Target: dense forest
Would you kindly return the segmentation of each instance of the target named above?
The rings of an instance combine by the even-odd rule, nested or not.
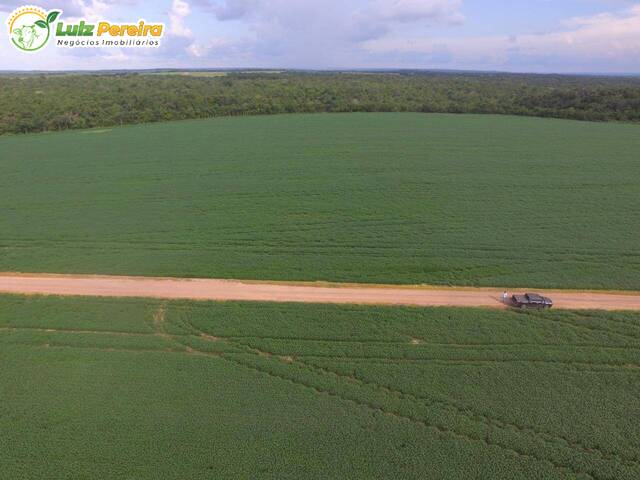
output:
[[[507,114],[564,118],[595,121],[640,122],[640,77],[599,77],[405,71],[401,72],[353,73],[256,72],[194,73],[166,72],[162,73],[130,72],[103,74],[0,74],[0,134],[37,132],[229,115],[253,115],[300,112],[347,112],[394,111]]]

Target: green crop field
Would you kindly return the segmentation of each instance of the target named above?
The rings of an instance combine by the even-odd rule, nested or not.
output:
[[[0,306],[0,478],[14,480],[39,478],[164,479],[272,478],[277,479],[426,479],[490,478],[495,479],[640,479],[640,314],[569,312],[532,313],[465,309],[423,309],[274,304],[164,302],[144,300],[2,296]]]
[[[640,126],[495,116],[374,113],[227,118],[0,138],[0,271],[90,273],[284,280],[303,280],[616,289],[640,289],[640,161]]]

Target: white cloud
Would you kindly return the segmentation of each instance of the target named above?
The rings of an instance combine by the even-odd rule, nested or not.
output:
[[[261,4],[260,0],[229,0],[217,1],[201,0],[200,3],[215,14],[218,19],[223,21],[228,20],[235,20],[249,16],[253,12],[259,10],[260,4]]]
[[[338,2],[327,0],[316,2],[304,0],[196,0],[198,4],[213,12],[219,20],[237,20],[243,18],[252,18],[256,20],[263,18],[276,18],[285,15],[287,9],[300,13],[298,21],[304,23],[309,20],[304,12],[313,12],[320,8],[334,14],[336,22],[341,17],[356,19],[365,19],[378,22],[397,22],[442,21],[458,23],[463,19],[460,9],[462,5],[462,0],[375,0],[367,2],[367,6],[359,7],[357,2],[347,0]]]
[[[111,4],[107,2],[99,0],[83,1],[85,0],[76,0],[76,4],[81,12],[81,17],[92,21],[96,21],[105,18],[105,16],[108,12],[111,6]],[[71,15],[67,13],[67,18]]]
[[[443,48],[450,54],[450,62],[455,64],[457,68],[475,68],[484,65],[494,69],[508,68],[512,65],[545,71],[557,70],[590,72],[599,71],[607,66],[612,71],[629,71],[630,59],[640,58],[640,4],[617,14],[609,13],[569,19],[562,30],[540,34],[525,34],[514,37],[496,36],[465,38],[427,38],[387,37],[368,40],[362,44],[368,54],[380,56],[392,54],[416,58],[432,55]]]
[[[316,68],[363,66],[359,42],[389,35],[396,31],[405,31],[407,26],[429,28],[435,25],[447,25],[462,22],[461,12],[462,0],[376,0],[369,2],[358,0],[194,0],[198,6],[211,13],[221,22],[233,21],[242,24],[245,33],[242,37],[233,39],[235,53],[239,53],[244,49],[244,58],[250,58],[252,64],[282,67],[288,66]],[[206,56],[198,44],[193,47],[191,53]]]
[[[121,50],[114,51],[110,51],[100,57],[107,62],[112,62],[123,63],[131,60],[133,58],[128,55]]]
[[[591,17],[575,18],[566,23],[572,27],[566,30],[542,35],[525,35],[517,38],[517,46],[522,53],[535,55],[546,54],[576,56],[587,60],[591,58],[616,57],[632,56],[637,59],[640,52],[640,5],[631,8],[619,14],[602,14]]]
[[[173,0],[172,6],[169,12],[169,34],[178,37],[189,38],[193,36],[192,31],[185,25],[185,18],[190,15],[191,11],[190,4],[183,0]]]
[[[203,43],[199,42],[195,42],[190,45],[186,48],[187,53],[193,57],[201,58],[211,54],[225,48],[231,46],[231,44],[227,39],[219,38],[213,38],[208,41]]]
[[[259,67],[334,68],[369,68],[390,67],[468,69],[525,71],[625,72],[639,71],[637,60],[640,56],[640,2],[616,12],[573,16],[555,28],[547,24],[543,33],[522,32],[518,34],[471,35],[469,29],[477,30],[482,18],[473,18],[463,21],[464,0],[166,0],[168,7],[146,2],[141,16],[142,3],[135,0],[37,0],[45,9],[63,8],[65,17],[128,19],[141,17],[166,22],[166,34],[159,49],[120,52],[63,50],[50,46],[46,55],[32,55],[26,64],[24,56],[13,51],[9,44],[0,42],[0,68],[106,68],[255,66]],[[629,4],[624,0],[590,0],[613,8]],[[0,13],[15,9],[16,0],[0,0]],[[513,16],[521,12],[516,8],[507,14]]]
[[[369,5],[365,11],[367,16],[374,20],[381,21],[406,23],[423,21],[436,22],[461,23],[464,18],[460,11],[462,4],[462,0],[375,0]]]
[[[135,4],[135,0],[40,0],[33,2],[46,10],[54,9],[63,11],[65,17],[69,19],[82,18],[94,21],[104,17],[114,6],[131,5]],[[22,4],[14,0],[0,0],[0,11],[10,12]],[[26,4],[30,4],[27,0]]]

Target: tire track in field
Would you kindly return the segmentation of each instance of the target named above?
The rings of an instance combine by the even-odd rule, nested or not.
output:
[[[606,327],[602,327],[590,325],[586,325],[575,323],[570,320],[566,320],[555,317],[547,316],[532,312],[528,312],[528,315],[550,322],[553,322],[567,325],[576,329],[588,330],[590,333],[595,332],[602,332],[609,335],[613,335],[624,338],[628,341],[630,340],[635,343],[640,342],[640,336],[618,332],[614,330],[608,329]],[[579,315],[572,312],[575,317],[586,319],[592,319],[592,317],[582,317]]]
[[[497,417],[493,417],[477,412],[472,416],[467,413],[460,407],[450,400],[446,401],[425,397],[421,397],[384,385],[373,382],[367,382],[354,376],[344,375],[327,368],[309,364],[300,360],[299,358],[310,358],[304,355],[299,355],[291,362],[301,364],[313,369],[331,374],[349,381],[371,386],[392,394],[412,399],[425,407],[436,405],[453,408],[460,414],[473,421],[479,421],[478,418],[483,418],[486,424],[503,428],[510,427],[522,432],[529,431],[537,435],[545,435],[559,441],[563,442],[570,448],[579,450],[586,454],[597,452],[603,460],[607,460],[611,456],[617,456],[622,460],[630,463],[630,465],[635,466],[639,464],[635,459],[628,459],[616,453],[607,453],[592,447],[587,447],[579,443],[561,436],[547,432],[537,430],[531,427],[523,427],[514,423],[507,422]],[[275,357],[282,359],[282,355],[262,350],[251,345],[231,340],[232,342],[245,347],[251,351],[268,358]],[[584,362],[589,365],[601,365],[599,364]],[[430,403],[425,405],[420,400]],[[549,440],[542,438],[543,441],[550,442]],[[383,360],[389,360],[385,356]],[[493,360],[487,360],[487,362],[493,362]],[[344,359],[344,357],[340,357],[337,359]],[[566,362],[571,364],[576,362]],[[602,364],[608,366],[610,364]]]
[[[435,358],[416,358],[381,356],[351,356],[312,354],[298,355],[305,358],[323,358],[342,361],[369,361],[382,362],[386,361],[401,362],[424,362],[470,364],[477,363],[515,363],[522,362],[558,364],[571,366],[622,367],[640,368],[640,364],[626,362],[614,363],[567,361],[540,359],[457,359]],[[164,330],[164,319],[165,307],[163,304],[154,315],[154,323],[155,331],[151,333],[104,330],[93,330],[43,327],[15,326],[0,327],[0,332],[13,332],[28,331],[44,333],[78,334],[132,337],[159,336],[169,340],[175,337],[188,337],[188,334],[167,334]],[[524,343],[471,343],[465,344],[419,341],[419,345],[446,347],[450,346],[458,348],[480,348],[522,346],[539,346],[595,348],[606,350],[640,350],[640,346],[619,345],[615,346],[606,346],[597,344],[547,343],[540,344]],[[218,335],[212,338],[233,341],[241,339],[295,341],[305,342],[358,344],[407,345],[407,341],[361,340],[321,339],[307,338],[258,336],[252,335],[241,336],[233,335]],[[195,337],[202,337],[201,333],[196,333]]]
[[[603,315],[602,317],[598,317],[591,315],[586,312],[581,312],[580,315],[581,317],[593,319],[597,320],[600,319],[605,319],[614,323],[617,323],[629,326],[636,330],[640,331],[640,322],[629,321],[613,317],[609,315]]]
[[[25,327],[27,326],[20,327],[9,326],[5,327],[0,327],[0,332],[18,332],[23,331],[27,332],[50,333],[84,334],[89,335],[107,335],[127,337],[128,336],[134,337],[153,336],[154,333],[131,332],[121,331],[95,330],[68,329],[62,328],[34,327]]]
[[[475,411],[471,415],[467,412],[473,410],[461,407],[449,398],[445,400],[432,396],[428,397],[415,395],[393,387],[375,382],[369,382],[351,375],[345,375],[328,368],[303,362],[298,355],[291,361],[305,366],[310,369],[330,374],[349,382],[354,382],[374,388],[402,399],[409,399],[426,408],[434,406],[445,409],[454,409],[456,414],[461,415],[471,421],[484,423],[489,426],[505,429],[509,427],[523,433],[531,433],[552,447],[554,440],[563,443],[570,449],[589,455],[595,453],[599,455],[602,460],[608,461],[612,457],[617,457],[620,461],[627,462],[627,466],[639,466],[640,464],[636,459],[628,458],[620,454],[604,452],[596,447],[588,447],[580,443],[557,434],[538,430],[532,427],[526,427],[506,421],[498,417],[492,416]],[[282,358],[282,356],[274,353],[260,350],[251,345],[235,342],[251,350],[259,352],[264,356]]]
[[[500,444],[481,437],[473,437],[426,421],[417,417],[381,407],[375,404],[364,401],[358,398],[351,398],[341,394],[320,388],[312,383],[290,378],[290,377],[232,358],[227,354],[221,354],[220,358],[224,360],[251,370],[292,384],[310,389],[317,394],[323,394],[357,406],[401,420],[405,420],[433,431],[440,435],[447,435],[465,441],[478,442],[488,446],[494,446],[511,453],[521,458],[545,463],[561,471],[567,471],[575,475],[584,475],[590,478],[595,479],[590,473],[577,470],[569,466],[563,465],[537,455],[518,450],[511,447],[506,447]]]
[[[167,340],[172,341],[172,337],[167,334],[165,325],[166,321],[166,302],[161,302],[157,310],[154,314],[153,321],[154,331],[154,335]]]
[[[640,345],[603,345],[595,343],[541,343],[519,342],[504,343],[504,342],[467,343],[449,342],[433,342],[414,337],[410,341],[400,340],[364,339],[355,340],[351,339],[329,338],[296,337],[274,336],[245,335],[217,335],[217,338],[235,340],[254,339],[258,340],[292,342],[361,344],[366,345],[396,345],[400,346],[413,345],[418,345],[472,349],[475,348],[482,349],[492,347],[537,347],[541,346],[560,347],[598,348],[603,349],[636,349],[640,351]]]
[[[546,462],[560,469],[567,469],[577,474],[588,473],[576,470],[538,455],[511,448],[478,436],[474,437],[440,425],[431,424],[423,419],[409,415],[366,402],[357,397],[355,399],[321,389],[311,383],[307,384],[243,362],[230,356],[238,354],[228,353],[203,351],[184,344],[178,339],[166,333],[164,325],[166,321],[166,307],[161,304],[154,316],[154,324],[158,326],[157,332],[153,334],[169,340],[181,348],[169,348],[161,349],[102,347],[67,345],[44,345],[24,344],[44,348],[74,348],[91,351],[136,353],[166,353],[190,355],[201,355],[209,357],[221,358],[254,370],[314,389],[318,393],[325,393],[388,415],[418,423],[428,428],[434,429],[442,433],[448,433],[456,437],[482,442],[488,445],[494,445],[523,457]],[[288,358],[255,348],[250,345],[210,336],[197,329],[189,321],[189,326],[199,337],[209,341],[227,341],[249,350],[251,354],[255,355],[266,360],[272,359],[287,363],[297,363],[309,370],[331,375],[364,385],[368,385],[381,391],[388,395],[400,396],[400,399],[412,401],[427,409],[431,406],[420,401],[419,397],[373,382],[367,382],[348,376],[342,376],[337,372],[303,362],[297,359]],[[495,428],[505,429],[508,425],[501,425],[497,423],[486,423],[492,420],[481,421],[467,414],[460,413],[471,421],[484,423]],[[461,412],[456,405],[439,402],[449,406]],[[513,424],[512,428],[522,432],[523,428]],[[548,442],[543,437],[539,439]],[[189,335],[180,335],[185,338]],[[546,434],[542,432],[537,435]]]
[[[325,355],[318,354],[310,355],[297,355],[302,358],[313,359],[323,359],[343,361],[347,362],[354,361],[369,362],[367,361],[388,362],[421,363],[465,364],[477,364],[510,363],[533,363],[569,366],[581,366],[633,368],[640,368],[640,364],[625,362],[616,363],[596,362],[587,362],[567,361],[540,359],[519,359],[515,358],[509,359],[458,359],[436,358],[415,358],[395,357],[373,356],[355,356]]]
[[[478,365],[496,363],[533,363],[556,364],[564,366],[578,366],[612,368],[640,369],[640,364],[626,362],[614,363],[607,363],[530,359],[457,359],[435,358],[414,358],[379,356],[349,356],[313,354],[296,355],[298,358],[315,359],[323,359],[347,362],[358,362],[381,363],[391,362],[402,363],[429,363],[449,365]],[[96,330],[83,330],[37,327],[0,327],[0,332],[18,332],[23,331],[30,332],[87,335],[112,336],[119,337],[149,337],[158,336],[170,341],[179,337],[186,338],[193,337],[212,341],[225,340],[233,343],[236,336],[211,336],[198,333],[194,335],[182,334],[170,334],[158,332],[148,333]],[[596,348],[627,350],[640,350],[635,347],[601,347],[597,345],[592,346]],[[250,338],[261,339],[264,337],[245,337]],[[553,346],[565,346],[554,344],[549,344]],[[72,348],[74,345],[64,345]],[[403,346],[406,342],[398,343]],[[283,356],[278,354],[272,354],[276,356]],[[574,345],[582,347],[586,345]],[[356,342],[365,344],[367,342]],[[491,343],[486,346],[493,346]],[[437,346],[444,345],[438,343]]]
[[[90,351],[111,353],[115,352],[134,353],[136,354],[141,353],[161,353],[180,354],[184,355],[189,353],[185,348],[134,348],[112,347],[103,347],[79,345],[58,344],[42,343],[16,342],[10,345],[16,345],[36,348],[51,349],[73,349]],[[177,344],[181,347],[184,345]]]
[[[298,355],[297,358],[303,358],[307,360],[333,360],[348,363],[356,364],[361,363],[373,365],[383,365],[391,363],[406,363],[443,365],[448,367],[463,366],[469,366],[480,367],[493,364],[506,363],[521,364],[534,363],[539,363],[550,366],[558,365],[565,370],[570,370],[579,372],[592,373],[613,372],[626,371],[623,373],[640,373],[640,364],[628,363],[610,363],[569,362],[549,361],[507,360],[506,361],[490,360],[479,360],[415,359],[401,359],[378,357],[363,357],[359,358],[347,357],[339,357]]]
[[[245,363],[233,356],[238,354],[202,351],[190,346],[184,345],[177,337],[167,333],[166,302],[162,302],[153,316],[154,334],[181,347],[180,349],[144,349],[108,348],[56,345],[41,345],[47,348],[76,348],[106,352],[119,351],[134,353],[156,352],[163,353],[174,353],[190,355],[203,355],[223,359],[243,366],[247,368],[303,386],[382,413],[423,425],[427,428],[434,429],[440,433],[492,445],[514,453],[522,457],[545,462],[559,469],[568,470],[576,474],[584,474],[596,479],[597,476],[562,464],[536,454],[506,446],[479,436],[471,436],[441,425],[434,424],[417,417],[365,401],[357,397],[353,398],[319,388],[311,383],[300,381],[254,365]],[[249,345],[226,338],[213,337],[198,329],[189,322],[185,322],[201,338],[208,341],[225,341],[252,350],[251,353],[263,359],[288,363],[297,363],[307,370],[334,376],[348,382],[368,386],[383,392],[385,396],[392,396],[415,403],[426,408],[433,406],[434,399],[424,398],[374,382],[369,382],[292,358],[286,359],[282,356],[258,349]],[[485,424],[498,429],[514,428],[518,431],[532,435],[544,442],[550,442],[543,435],[554,436],[546,432],[538,432],[505,422],[497,418],[485,417],[477,413],[483,420],[462,411],[456,404],[439,401],[443,405],[452,408],[472,422]],[[584,448],[582,453],[594,454],[594,450],[606,461],[611,461],[606,455],[610,455],[596,449],[589,449],[578,444],[567,447],[577,451],[578,447]],[[87,333],[96,331],[84,331]],[[424,402],[432,402],[431,405]],[[618,454],[612,454],[621,458]],[[560,437],[557,439],[567,440]]]
[[[628,458],[620,454],[611,452],[605,452],[596,447],[588,447],[574,440],[569,439],[558,434],[537,429],[531,426],[523,426],[503,419],[499,417],[475,411],[468,407],[461,407],[450,398],[443,400],[435,396],[416,395],[388,385],[364,380],[354,375],[346,375],[325,366],[321,367],[317,365],[304,362],[296,358],[296,362],[317,370],[326,372],[351,382],[355,382],[376,388],[394,395],[400,398],[408,398],[421,405],[427,407],[434,405],[439,405],[443,408],[452,408],[459,414],[471,420],[504,429],[511,428],[523,433],[530,433],[540,436],[542,440],[551,445],[554,440],[565,444],[568,448],[580,451],[584,454],[597,454],[605,461],[617,456],[621,461],[627,462],[627,466],[640,466],[640,462],[634,458]]]
[[[633,330],[634,334],[628,334],[637,339],[638,342],[640,342],[640,323],[637,323],[613,317],[610,315],[603,315],[602,317],[598,317],[591,315],[587,312],[582,311],[581,313],[575,312],[569,312],[573,317],[586,320],[597,321],[602,321],[606,320],[612,324],[622,326],[626,326]],[[615,329],[610,331],[615,332]]]
[[[573,448],[569,441],[560,437],[555,438],[553,434],[523,428],[515,424],[510,425],[500,420],[494,421],[476,412],[475,414],[483,420],[473,417],[454,404],[442,401],[426,400],[422,401],[416,396],[372,382],[365,382],[350,376],[343,376],[336,372],[303,362],[296,358],[281,355],[259,349],[247,344],[227,339],[223,340],[245,348],[248,353],[264,359],[267,361],[277,359],[282,363],[298,364],[311,371],[316,370],[325,375],[328,374],[349,382],[361,385],[368,385],[379,390],[387,396],[391,394],[402,400],[408,400],[428,409],[437,403],[452,408],[457,412],[448,412],[462,416],[475,423],[482,423],[487,426],[505,430],[510,426],[519,432],[532,434],[538,439],[552,447],[552,441],[543,437],[546,435],[566,444],[569,449],[580,453],[587,454],[597,452],[604,461],[612,461],[606,458],[607,454],[599,450],[581,446],[577,442]],[[559,469],[566,469],[577,475],[583,474],[593,478],[598,477],[587,472],[572,468],[536,454],[518,450],[487,439],[479,436],[474,437],[443,426],[429,423],[423,419],[407,415],[397,411],[388,410],[377,405],[365,402],[358,398],[354,399],[337,393],[321,389],[312,383],[289,378],[230,357],[230,353],[225,353],[220,356],[226,360],[242,365],[253,370],[313,389],[314,391],[324,393],[400,418],[404,418],[442,432],[448,432],[456,436],[470,440],[478,441],[510,451],[524,458],[533,458],[550,464]],[[191,328],[203,335],[207,335],[191,324]],[[637,465],[631,461],[632,466]],[[431,404],[423,403],[427,401]]]

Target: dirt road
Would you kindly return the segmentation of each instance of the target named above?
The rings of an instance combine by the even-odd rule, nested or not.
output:
[[[502,290],[492,289],[376,286],[344,285],[319,286],[315,284],[290,284],[208,279],[184,279],[132,277],[0,273],[0,293],[122,297],[145,297],[169,299],[260,301],[349,304],[482,307],[505,308],[499,301]],[[571,309],[640,310],[640,292],[606,292],[542,291],[554,299],[556,308]]]

